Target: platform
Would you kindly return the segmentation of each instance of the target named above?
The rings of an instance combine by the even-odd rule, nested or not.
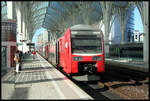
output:
[[[26,57],[25,58],[23,63],[21,72],[19,73],[15,76],[13,71],[9,72],[9,74],[3,78],[2,77],[1,84],[2,84],[1,87],[2,99],[83,99],[87,100],[90,99],[94,99],[76,85],[59,71],[56,69],[49,63],[38,54],[37,54],[35,59],[33,59],[31,55]]]
[[[147,72],[150,70],[148,70],[149,68],[148,64],[144,63],[143,60],[138,59],[124,58],[106,58],[105,60],[105,64],[108,65],[114,65],[118,67],[122,67],[127,68],[134,70],[145,72],[149,73]],[[112,68],[110,66],[107,67]]]

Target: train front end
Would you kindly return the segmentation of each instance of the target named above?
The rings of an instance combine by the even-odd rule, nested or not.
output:
[[[71,71],[73,74],[77,74],[82,76],[85,75],[93,75],[104,72],[105,71],[104,66],[104,44],[102,32],[98,29],[90,28],[82,28],[84,29],[79,29],[71,30],[71,47],[72,57],[71,61],[72,63],[72,67]]]

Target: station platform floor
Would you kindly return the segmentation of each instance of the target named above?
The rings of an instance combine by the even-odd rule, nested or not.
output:
[[[109,58],[105,58],[105,64],[108,65],[114,65],[118,67],[122,67],[130,69],[144,72],[148,73],[149,71],[149,64],[144,63],[143,60],[134,58],[118,58],[120,57],[116,58],[111,58],[113,57]]]
[[[11,71],[7,74],[1,80],[1,99],[83,99],[87,100],[90,99],[94,99],[76,85],[64,75],[59,71],[55,68],[37,53],[37,54],[34,60],[32,56],[33,55],[26,56],[23,61],[22,68],[22,69],[19,73],[15,75],[14,71]]]

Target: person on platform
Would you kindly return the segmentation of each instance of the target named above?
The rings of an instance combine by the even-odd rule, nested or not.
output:
[[[16,73],[20,72],[19,71],[20,59],[19,54],[19,50],[17,50],[15,54],[14,60],[16,63]]]
[[[19,69],[21,72],[22,66],[21,68],[22,64],[23,56],[23,52],[21,51],[19,51],[19,55],[20,61]]]
[[[36,51],[34,51],[36,50],[32,51],[33,57],[33,59],[35,59]]]

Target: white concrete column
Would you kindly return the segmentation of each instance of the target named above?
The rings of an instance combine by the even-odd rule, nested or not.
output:
[[[26,21],[22,20],[22,25],[23,23],[22,27],[23,39],[24,41],[25,37],[25,22]]]
[[[13,19],[13,13],[14,15],[13,9],[13,5],[12,1],[8,1],[6,2],[7,4],[7,15],[8,19]]]
[[[23,11],[22,16],[22,27],[23,39],[24,41],[26,38],[26,16],[28,12],[26,12],[26,5],[27,4],[23,3],[22,8],[22,13]]]
[[[112,13],[113,9],[112,11],[113,6],[112,8],[112,2],[108,2],[102,1],[100,3],[102,9],[103,15],[103,20],[105,27],[104,39],[105,49],[104,48],[105,52],[105,57],[109,56],[109,33],[111,28],[110,24],[111,25],[110,23],[112,22],[110,22],[112,17]]]
[[[26,37],[25,40],[29,39],[27,37],[27,26],[26,24],[25,33]]]
[[[117,9],[119,10],[119,18],[118,18],[120,23],[121,31],[121,43],[124,44],[125,42],[125,29],[127,21],[130,15],[127,11],[127,8],[121,8]]]
[[[27,26],[27,40],[29,40],[29,31]]]
[[[21,13],[19,8],[16,8],[17,19],[17,23],[18,33],[21,34]]]
[[[108,17],[107,16],[105,21],[104,19],[105,29],[104,40],[105,48],[104,46],[105,53],[105,57],[108,57],[109,55],[109,30],[108,32],[109,28],[108,29],[109,25]],[[108,16],[108,14],[103,14],[106,15]]]
[[[19,40],[19,44],[20,43],[23,43],[21,42],[20,41],[21,39],[22,41],[23,37],[21,29],[22,31],[22,25],[21,21],[22,23],[21,10],[19,6],[21,5],[19,3],[15,3],[18,5],[16,5],[16,9],[17,21],[17,28],[18,30],[17,31],[19,35],[17,38],[19,38],[16,40]],[[20,45],[18,46],[18,50],[22,50],[22,46]]]
[[[25,22],[25,27],[24,31],[25,37],[24,39],[26,40],[26,36],[27,38],[26,33],[26,24]]]
[[[144,35],[143,40],[144,38],[143,43],[143,54],[144,58],[143,59],[145,63],[149,65],[149,17],[148,19],[149,15],[149,6],[148,2],[143,2],[144,6],[143,7],[143,19],[144,17],[143,21]]]
[[[23,24],[22,29],[23,33],[22,31],[23,36],[23,40],[25,40],[25,22],[26,21],[22,20],[22,24]],[[26,47],[25,42],[23,42],[23,45],[22,48],[24,54]]]

